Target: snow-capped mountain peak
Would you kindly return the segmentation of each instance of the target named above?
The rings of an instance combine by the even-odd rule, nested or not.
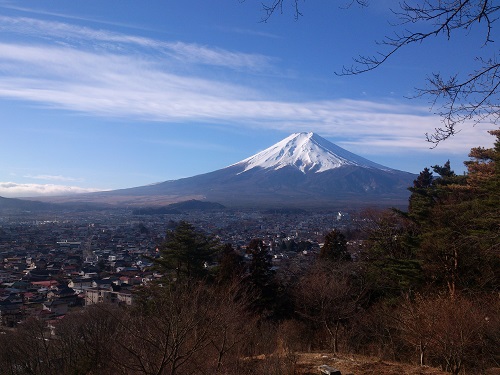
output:
[[[277,170],[287,166],[291,166],[299,170],[303,173],[318,173],[345,166],[354,166],[386,170],[390,169],[354,154],[330,142],[314,133],[310,132],[308,133],[295,133],[270,147],[234,165],[243,166],[244,170],[241,173],[245,172],[254,168],[270,169]]]
[[[164,206],[171,203],[195,199],[220,203],[229,207],[242,208],[285,208],[294,207],[310,209],[352,209],[366,206],[395,207],[407,207],[409,194],[408,188],[417,176],[410,173],[387,168],[356,155],[337,146],[313,133],[298,133],[292,135],[263,151],[251,157],[225,168],[194,176],[150,185],[112,191],[81,195],[75,198],[74,203],[90,202],[112,204],[123,204],[129,206]]]

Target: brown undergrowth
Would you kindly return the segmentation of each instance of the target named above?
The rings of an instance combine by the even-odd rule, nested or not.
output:
[[[445,375],[447,373],[435,368],[424,366],[419,366],[401,363],[380,360],[376,358],[356,355],[335,355],[323,353],[298,353],[296,364],[296,375],[318,375],[318,366],[326,364],[341,371],[342,375],[370,375],[374,374],[383,375]]]

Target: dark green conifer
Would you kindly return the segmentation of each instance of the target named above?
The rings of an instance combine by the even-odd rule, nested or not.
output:
[[[323,260],[334,261],[351,261],[351,256],[347,249],[347,241],[343,233],[336,229],[334,229],[326,235],[324,240],[324,244],[321,249],[319,257]]]
[[[217,281],[221,283],[228,283],[240,280],[245,276],[245,270],[244,257],[234,250],[231,244],[225,244],[222,248],[219,259],[218,263],[217,272]]]
[[[196,230],[193,225],[182,220],[175,229],[167,231],[166,239],[159,249],[159,257],[153,259],[156,268],[166,274],[175,275],[178,281],[183,278],[190,279],[196,278],[200,279],[208,275],[208,268],[214,260],[219,248],[219,243],[200,231]]]
[[[269,252],[269,248],[265,245],[261,239],[252,239],[247,247],[247,251],[251,256],[251,260],[248,269],[248,274],[245,280],[251,295],[253,295],[253,301],[252,306],[254,310],[262,316],[268,318],[279,318],[281,301],[279,297],[279,289],[277,281],[275,277],[275,272],[272,267],[271,256]]]

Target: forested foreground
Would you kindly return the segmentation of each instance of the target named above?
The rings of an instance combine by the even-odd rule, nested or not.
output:
[[[27,321],[16,330],[0,336],[0,366],[2,374],[297,374],[296,353],[316,351],[370,355],[384,359],[438,367],[453,374],[479,374],[492,367],[500,367],[500,131],[493,131],[496,141],[493,149],[476,148],[471,150],[467,176],[457,176],[448,164],[424,169],[415,181],[407,211],[364,212],[358,228],[346,234],[336,230],[327,234],[321,251],[310,264],[288,264],[274,270],[266,244],[257,238],[247,245],[246,258],[229,244],[222,245],[184,221],[168,234],[153,262],[163,277],[159,283],[138,289],[136,303],[128,308],[104,305],[94,305],[68,315],[48,330],[46,321]],[[347,244],[351,237],[358,239],[355,246]]]

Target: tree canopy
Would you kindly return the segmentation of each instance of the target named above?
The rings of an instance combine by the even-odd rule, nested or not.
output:
[[[153,259],[154,264],[157,269],[166,274],[174,274],[178,280],[184,277],[188,279],[195,278],[204,278],[208,273],[208,266],[214,259],[219,247],[219,243],[200,231],[196,230],[193,225],[182,220],[175,229],[167,231],[166,238],[159,250],[159,256]]]
[[[326,234],[322,248],[319,255],[320,259],[334,261],[347,261],[352,259],[347,249],[347,241],[343,233],[335,229]]]
[[[418,256],[429,279],[437,285],[445,285],[452,296],[459,290],[497,290],[500,286],[498,275],[500,271],[500,258],[498,254],[498,247],[500,235],[500,191],[499,187],[500,171],[498,167],[500,156],[500,131],[489,132],[496,137],[495,147],[490,149],[474,148],[469,155],[471,160],[465,162],[469,173],[465,176],[457,176],[452,170],[448,161],[442,166],[434,166],[432,170],[439,175],[424,186],[420,187],[423,174],[428,175],[426,171],[422,172],[415,182],[411,195],[408,217],[418,226]]]

